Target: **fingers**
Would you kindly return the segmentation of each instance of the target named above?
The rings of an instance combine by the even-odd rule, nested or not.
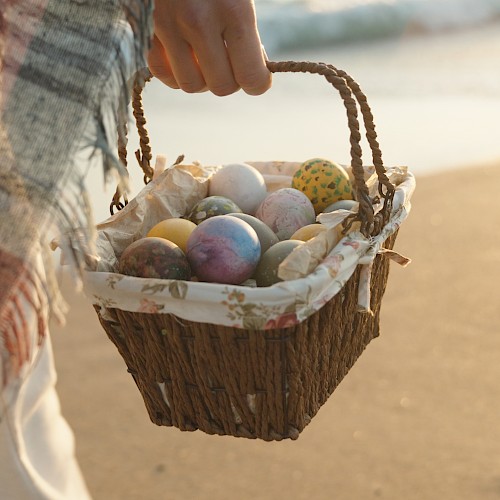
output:
[[[216,95],[221,96],[225,96],[233,93],[240,89],[240,84],[236,81],[223,38],[219,35],[205,38],[204,43],[200,43],[200,40],[193,40],[193,50],[195,54],[200,68],[209,90]]]
[[[155,35],[152,41],[152,45],[148,54],[148,66],[152,74],[161,81],[168,86],[175,89],[180,89],[176,79],[174,76],[163,45]]]
[[[240,19],[236,18],[231,19],[232,22],[227,26],[224,32],[224,37],[235,79],[241,87],[247,94],[254,95],[259,95],[270,89],[272,82],[272,77],[270,71],[266,68],[264,53],[256,25],[255,16],[253,10],[246,13],[246,17]]]
[[[271,87],[271,74],[267,69],[257,28],[252,0],[163,0],[157,0],[155,11],[155,36],[148,58],[148,63],[153,74],[170,87],[179,88],[187,92],[199,92],[207,89],[219,96],[231,94],[241,88],[250,95],[260,95]]]
[[[204,78],[190,46],[185,41],[178,37],[169,38],[168,44],[162,43],[159,38],[155,35],[153,41],[152,46],[148,54],[148,65],[151,73],[167,85],[173,88],[180,88],[186,92],[192,93],[205,91],[207,88]]]
[[[261,43],[257,28],[255,14],[252,3],[245,0],[220,0],[216,3],[218,8],[213,14],[212,19],[200,24],[197,29],[192,32],[191,41],[193,48],[209,89],[217,95],[226,95],[232,93],[241,88],[247,93],[253,95],[261,94],[271,87],[271,74],[266,66]]]
[[[171,69],[179,87],[186,92],[191,93],[203,92],[207,90],[207,85],[203,74],[191,47],[186,41],[179,38],[176,38],[166,45],[165,50]]]

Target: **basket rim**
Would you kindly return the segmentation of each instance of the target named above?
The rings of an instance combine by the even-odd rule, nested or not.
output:
[[[133,277],[116,273],[109,261],[96,270],[83,272],[84,292],[93,304],[104,309],[116,308],[133,312],[156,314],[172,314],[178,317],[199,322],[242,328],[267,329],[278,323],[299,323],[318,310],[338,293],[360,264],[362,268],[358,297],[358,304],[361,311],[370,312],[370,291],[371,267],[375,258],[388,238],[396,232],[409,213],[411,206],[410,200],[415,184],[414,176],[407,168],[392,167],[398,181],[393,201],[393,210],[389,219],[378,235],[368,238],[359,232],[350,233],[338,242],[314,270],[305,277],[280,282],[268,287],[255,287],[240,285]],[[126,216],[131,212],[133,224],[142,227],[142,220],[136,221],[133,203],[103,224],[100,234],[110,249],[109,230],[115,220],[119,224],[118,229],[130,231],[130,237],[138,234],[138,227],[132,227]],[[179,165],[169,169],[145,187],[136,197],[138,210],[142,202],[148,204],[150,190],[163,190],[176,176],[175,171],[183,166]],[[121,243],[124,247],[128,244],[124,239]],[[198,181],[193,178],[193,183],[197,185]]]

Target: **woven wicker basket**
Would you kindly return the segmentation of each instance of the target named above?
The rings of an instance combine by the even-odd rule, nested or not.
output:
[[[107,308],[104,316],[100,305],[94,305],[101,324],[123,358],[141,393],[150,418],[157,425],[174,426],[184,431],[202,430],[204,433],[270,440],[295,439],[323,405],[372,339],[379,335],[379,312],[388,277],[389,261],[384,255],[377,255],[372,266],[370,292],[371,314],[358,311],[359,266],[339,292],[324,306],[301,323],[288,328],[260,330],[250,330],[181,319],[170,314],[130,312],[116,307]],[[347,110],[348,124],[351,134],[351,157],[362,231],[365,235],[378,234],[390,218],[394,188],[385,175],[370,109],[359,87],[346,73],[326,64],[289,62],[271,63],[267,64],[272,72],[305,72],[323,75],[340,93]],[[361,159],[359,124],[357,118],[357,105],[361,110],[384,205],[383,209],[374,215],[372,199],[368,196]],[[148,179],[152,177],[149,142],[144,128],[145,122],[140,97],[143,84],[137,83],[134,93],[134,112],[141,137],[141,150],[136,156]],[[396,229],[383,246],[392,249],[397,233]],[[120,207],[117,191],[112,205]],[[122,161],[125,148],[120,147]]]

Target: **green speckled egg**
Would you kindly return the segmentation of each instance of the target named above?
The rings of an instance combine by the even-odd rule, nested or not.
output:
[[[189,220],[198,225],[205,220],[218,215],[225,215],[231,213],[241,213],[242,211],[238,205],[228,198],[221,196],[210,196],[205,198],[196,204],[189,215]]]
[[[353,192],[351,183],[348,175],[345,169],[341,166],[329,160],[321,158],[314,158],[304,162],[295,173],[292,180],[292,187],[304,193],[311,201],[317,214],[321,213],[323,209],[335,202],[342,200],[353,199]]]

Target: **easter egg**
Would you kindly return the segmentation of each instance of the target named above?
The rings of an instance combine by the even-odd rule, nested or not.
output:
[[[176,218],[170,218],[172,219],[167,219],[160,222],[151,228],[147,234],[147,237],[159,237],[164,238],[174,243],[180,247],[184,253],[186,249],[187,240],[192,231],[197,227],[194,223],[186,219]]]
[[[314,206],[316,214],[320,213],[329,205],[342,199],[353,199],[353,192],[351,182],[345,169],[341,166],[331,161],[321,158],[315,158],[302,163],[295,173],[292,179],[292,187],[301,191],[309,198]]]
[[[309,224],[298,229],[289,239],[295,240],[308,241],[327,229],[327,227],[321,224]]]
[[[185,254],[177,245],[163,238],[153,237],[146,237],[135,241],[126,248],[120,257],[119,262],[119,273],[127,275],[146,278],[172,279],[181,280],[189,280],[191,277],[191,270]]]
[[[359,204],[357,201],[353,200],[341,200],[327,206],[323,211],[325,213],[333,212],[333,211],[341,209],[346,210],[357,210],[357,208]]]
[[[244,221],[232,216],[223,215],[211,217],[200,223],[190,236],[187,243],[187,257],[194,273],[200,281],[234,284],[239,284],[252,276],[260,259],[261,249],[258,237],[254,229]]]
[[[244,213],[232,213],[227,215],[235,217],[244,221],[248,223],[256,232],[260,242],[261,246],[261,255],[269,248],[273,245],[277,243],[279,240],[275,233],[263,222],[255,217],[251,215]]]
[[[278,276],[278,268],[281,263],[296,247],[303,244],[303,242],[298,240],[285,240],[277,243],[268,249],[261,258],[254,275],[257,286],[261,287],[270,286],[282,280]]]
[[[255,168],[250,165],[242,163],[226,164],[212,176],[209,181],[209,196],[216,195],[226,197],[234,201],[241,209],[245,213],[254,214],[259,205],[266,196],[267,192],[265,181],[261,173]]]
[[[229,198],[220,196],[210,196],[203,199],[196,204],[189,215],[188,219],[197,225],[209,218],[219,215],[223,215],[234,212],[238,213],[242,212],[241,208]]]
[[[255,216],[266,224],[278,236],[279,240],[289,239],[293,233],[301,227],[315,222],[315,213],[314,208],[310,200],[302,192],[292,188],[282,188],[269,194],[263,201],[257,210]]]

